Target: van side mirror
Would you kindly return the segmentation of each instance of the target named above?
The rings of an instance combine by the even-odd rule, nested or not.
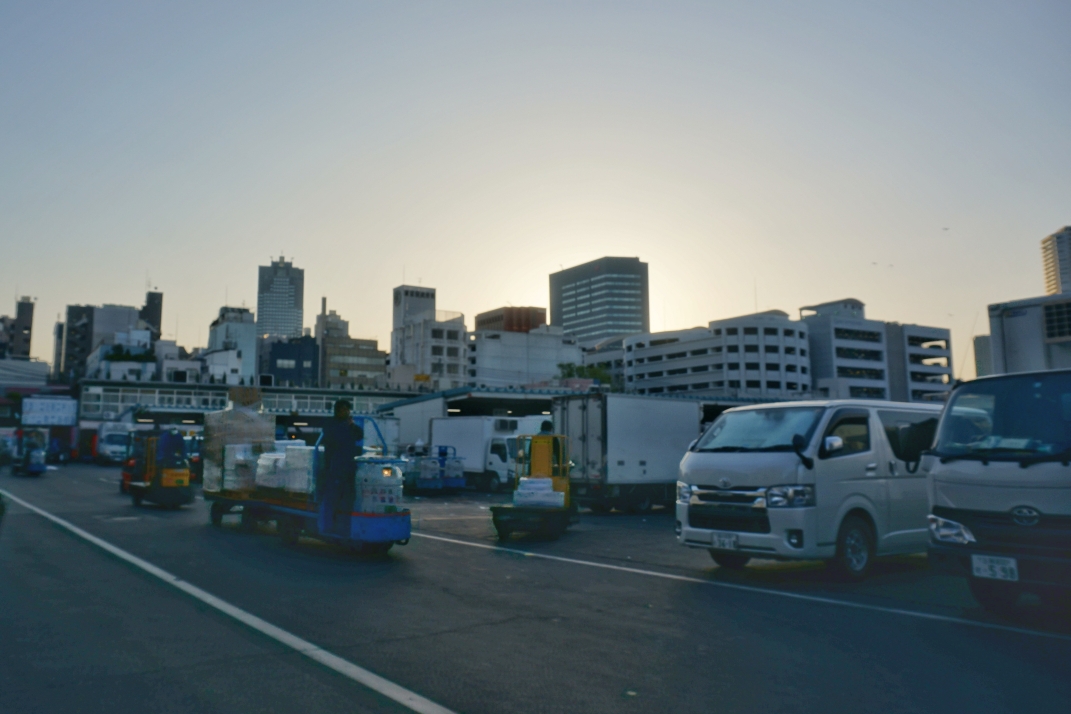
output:
[[[833,435],[825,437],[823,444],[824,453],[830,454],[834,453],[844,448],[844,442],[842,437]]]

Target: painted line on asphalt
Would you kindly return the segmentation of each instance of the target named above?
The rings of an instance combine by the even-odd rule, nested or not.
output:
[[[348,678],[377,692],[420,714],[454,714],[452,711],[403,687],[358,666],[260,618],[245,611],[110,543],[72,524],[17,497],[5,490],[0,489],[0,494],[23,507],[28,509],[116,557],[138,568],[274,640],[298,652]]]
[[[797,600],[904,616],[933,621],[943,622],[1067,641],[1071,641],[1071,636],[1018,627],[912,610],[861,603],[840,599],[709,580],[687,576],[539,553],[421,533],[413,532],[411,536],[487,550],[505,552],[526,557],[560,562],[682,582],[712,586],[744,592],[761,594]]]

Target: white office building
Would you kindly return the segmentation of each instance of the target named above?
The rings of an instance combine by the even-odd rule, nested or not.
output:
[[[207,374],[220,382],[219,376],[226,376],[226,383],[253,385],[255,381],[257,366],[257,347],[258,327],[250,310],[243,307],[221,307],[217,319],[210,324],[208,346],[201,356],[205,361]],[[217,354],[232,351],[233,355],[228,356]]]
[[[991,361],[993,374],[1071,368],[1071,294],[1054,294],[1041,297],[989,305]]]
[[[565,335],[561,327],[544,325],[527,332],[488,330],[479,330],[468,335],[467,356],[467,369],[468,385],[477,387],[500,388],[518,387],[552,380],[559,376],[561,364],[583,364],[583,355],[575,337]]]
[[[635,335],[623,339],[625,390],[641,394],[688,392],[724,396],[766,398],[789,398],[807,396],[811,389],[810,358],[807,331],[800,322],[791,320],[783,311],[774,310],[760,313],[711,322],[704,328]]]
[[[435,288],[402,285],[394,289],[393,312],[393,326],[391,340],[390,367],[388,381],[404,382],[437,390],[453,388],[467,384],[467,335],[463,313],[437,310]],[[406,379],[398,379],[400,374],[406,374]]]
[[[950,333],[947,329],[872,320],[865,318],[865,305],[858,299],[845,299],[801,308],[801,320],[808,329],[816,395],[833,398],[889,399],[899,401],[924,401],[938,398],[951,389],[952,371]]]

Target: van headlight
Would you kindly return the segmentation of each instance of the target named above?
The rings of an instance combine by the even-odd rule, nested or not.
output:
[[[678,501],[685,503],[689,503],[693,492],[693,487],[685,482],[677,481]]]
[[[815,505],[815,490],[813,485],[783,485],[770,487],[766,491],[766,504],[768,508],[785,508],[810,507]]]
[[[975,538],[967,526],[960,523],[930,514],[928,517],[929,531],[935,541],[954,543],[962,545],[975,542]]]

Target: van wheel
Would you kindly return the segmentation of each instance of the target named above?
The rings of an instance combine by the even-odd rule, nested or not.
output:
[[[968,581],[972,595],[982,606],[986,610],[993,613],[1006,615],[1011,613],[1015,608],[1021,592],[1021,588],[1015,584],[1000,582],[991,582],[972,577]]]
[[[736,570],[743,569],[750,560],[750,557],[742,554],[719,551],[711,549],[710,552],[712,558],[720,567],[732,570]]]
[[[838,575],[849,581],[861,581],[869,574],[875,555],[874,535],[868,522],[857,516],[849,516],[842,524],[838,534],[836,555],[832,563]]]

